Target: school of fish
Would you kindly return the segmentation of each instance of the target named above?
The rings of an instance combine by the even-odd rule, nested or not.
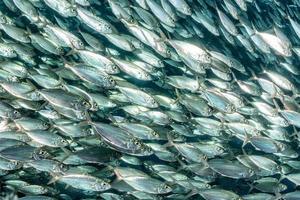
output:
[[[64,200],[77,199],[94,200],[98,199],[111,200],[195,199],[216,200],[300,200],[300,161],[299,157],[300,131],[300,0],[0,0],[0,200]]]

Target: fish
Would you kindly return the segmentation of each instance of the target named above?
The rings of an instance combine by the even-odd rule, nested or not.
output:
[[[1,186],[0,199],[207,199],[225,200],[256,199],[298,199],[299,193],[296,186],[300,184],[298,153],[299,139],[299,66],[300,51],[299,46],[300,30],[298,9],[300,1],[206,0],[110,0],[106,1],[86,0],[3,0],[0,4],[0,178]]]

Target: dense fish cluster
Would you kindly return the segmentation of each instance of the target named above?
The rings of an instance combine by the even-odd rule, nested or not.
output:
[[[0,0],[0,166],[0,199],[45,200],[94,199],[117,200],[137,199],[141,200],[166,199],[242,200],[300,200],[300,168],[299,150],[300,138],[300,86],[300,0],[295,0]]]

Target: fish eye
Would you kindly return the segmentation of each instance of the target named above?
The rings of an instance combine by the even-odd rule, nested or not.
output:
[[[79,46],[84,46],[84,44],[81,40],[79,43]]]
[[[14,117],[18,117],[20,115],[19,111],[15,110],[13,111]]]
[[[68,140],[63,139],[60,141],[65,144],[69,143],[66,141]]]
[[[103,187],[107,187],[109,185],[105,182],[101,182],[101,186]]]
[[[47,154],[46,151],[42,150],[38,153],[41,155],[46,155]]]
[[[18,165],[20,163],[17,161],[12,161],[13,166],[14,165]]]
[[[184,8],[186,12],[191,13],[191,8],[187,6],[185,7]]]
[[[163,61],[159,60],[157,64],[161,66],[162,64],[163,66]]]
[[[85,116],[87,114],[83,111],[81,112],[80,113],[81,116]]]
[[[166,54],[170,56],[171,55],[171,51],[172,50],[168,49],[166,50]]]
[[[159,135],[157,132],[153,131],[152,134],[153,136],[158,137]]]
[[[209,107],[207,107],[206,112],[208,114],[210,114],[212,111],[213,110]]]
[[[280,143],[279,142],[278,147],[281,149],[285,148],[284,147],[284,145]]]
[[[171,22],[171,23],[175,23],[175,20],[171,17],[169,17],[169,18]]]
[[[112,65],[112,69],[115,70],[117,70],[117,67],[114,65]]]
[[[108,25],[106,25],[104,26],[106,30],[111,30],[111,27]]]
[[[129,21],[130,23],[134,23],[134,19],[131,17]]]
[[[90,135],[92,134],[92,130],[89,128],[85,130],[87,131],[86,132]]]
[[[210,61],[211,58],[210,55],[206,54],[205,57],[206,60],[209,61]]]
[[[179,136],[179,134],[175,132],[172,133],[173,138],[178,138]]]
[[[93,102],[93,107],[96,108],[98,107],[98,104],[95,102]]]
[[[217,151],[222,151],[222,148],[218,146],[216,148]]]
[[[87,101],[83,101],[83,105],[86,107],[90,107],[90,105]]]
[[[62,47],[57,47],[57,50],[61,53],[65,52],[64,51]]]
[[[76,8],[71,8],[71,10],[70,10],[72,13],[76,13],[77,9],[76,11]]]
[[[171,188],[167,185],[162,186],[165,188],[163,189],[167,189]]]
[[[287,189],[287,186],[283,184],[280,185],[281,189],[285,189],[283,190]]]

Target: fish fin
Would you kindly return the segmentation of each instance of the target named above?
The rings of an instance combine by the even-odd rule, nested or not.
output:
[[[70,186],[71,185],[66,185],[64,188],[65,190],[69,188]]]
[[[248,194],[250,194],[251,193],[254,188],[255,190],[253,183],[248,183],[246,184],[250,187],[247,193]]]
[[[260,73],[262,74],[267,73],[266,69],[260,64],[258,66],[260,67],[258,68],[262,71]]]
[[[297,130],[295,126],[293,124],[292,128],[293,126],[293,132],[290,136],[292,137],[297,136],[298,131]]]
[[[252,77],[248,80],[257,80],[258,78],[253,69],[249,68],[249,70],[251,74]]]
[[[180,101],[181,97],[181,95],[178,88],[175,88],[175,93],[177,98],[175,99],[174,104],[178,103]]]
[[[30,79],[26,79],[26,83],[27,83],[35,89],[37,89],[35,85],[30,81],[28,80]],[[29,93],[33,92],[35,90],[28,92]]]
[[[275,34],[277,36],[274,29],[275,29],[275,25],[272,25],[272,28],[265,30],[264,33]]]
[[[275,195],[275,199],[273,200],[282,200],[283,199],[283,195],[278,192],[276,192]]]
[[[55,124],[50,123],[52,124],[51,125],[49,129],[47,130],[50,132],[55,131],[53,130],[57,130],[55,128]]]
[[[194,92],[198,92],[196,91],[201,90],[205,89],[203,86],[204,81],[202,80],[200,76],[196,76],[196,80],[198,85],[197,87],[198,88],[193,91]]]
[[[185,169],[186,168],[186,164],[179,158],[177,158],[177,162],[178,162],[180,166],[177,168],[176,172],[178,172]]]
[[[46,101],[37,109],[38,111],[42,109],[47,105],[50,104]]]
[[[250,138],[248,134],[247,134],[245,130],[245,138],[242,145],[242,150],[244,150],[244,147],[248,144],[246,143],[250,142]]]
[[[162,145],[164,148],[170,147],[174,145],[174,143],[170,135],[168,134],[166,134],[168,141],[168,142]]]
[[[280,176],[279,180],[277,181],[280,182],[284,179],[287,178],[288,179],[286,175],[281,173]]]
[[[199,191],[195,189],[192,189],[185,197],[185,199],[191,199],[189,198],[195,195],[199,194]]]
[[[62,163],[73,153],[71,151],[63,147],[61,147],[62,151],[66,154],[62,157],[63,158],[57,161],[61,163]]]
[[[109,118],[107,119],[109,119],[113,122],[112,123],[116,124],[119,122],[116,121],[111,113],[109,113],[105,115]]]
[[[231,73],[233,78],[232,82],[238,82],[238,80],[233,72]]]
[[[81,127],[82,126],[92,125],[88,122],[90,121],[81,121],[77,124]]]
[[[92,122],[91,117],[88,111],[87,110],[83,111],[85,112],[86,120],[88,122]]]
[[[280,107],[275,99],[273,97],[272,101],[273,99],[273,103],[275,107],[276,112],[278,113],[280,111]],[[282,96],[282,98],[283,98],[283,97]]]
[[[113,180],[112,185],[117,183],[123,180],[120,174],[115,170],[114,170],[116,177],[114,181]]]
[[[58,175],[52,172],[48,172],[50,173],[51,176],[52,174],[52,179],[51,177],[50,181],[48,181],[47,185],[53,184],[57,182],[60,178],[60,175]]]
[[[26,26],[26,31],[29,36],[30,34],[31,36],[32,32],[29,28],[30,27]]]
[[[70,51],[65,54],[65,56],[69,56],[77,54],[75,53],[77,52],[73,49],[70,50]]]

